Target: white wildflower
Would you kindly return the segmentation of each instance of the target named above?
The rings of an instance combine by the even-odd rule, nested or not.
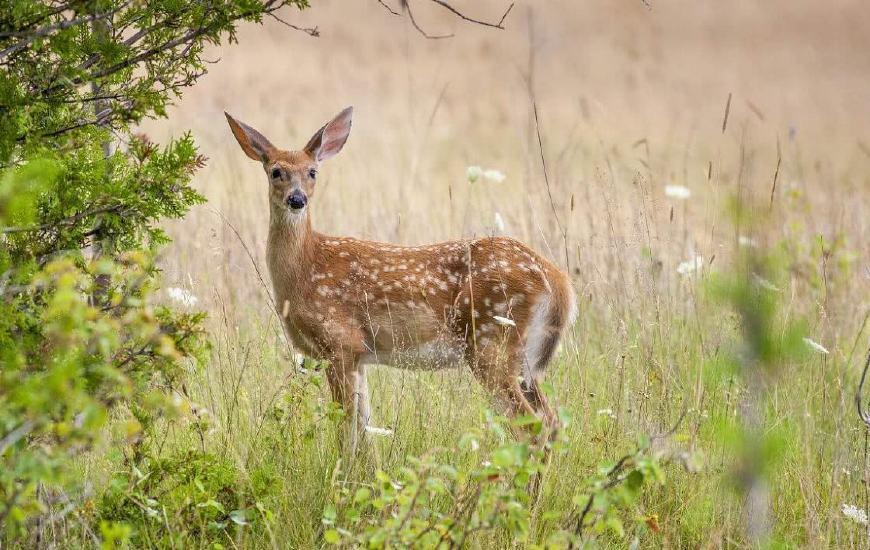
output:
[[[486,179],[496,183],[501,183],[506,179],[506,175],[500,171],[496,169],[488,169],[483,172],[483,177]]]
[[[393,430],[389,429],[370,426],[365,426],[365,431],[371,434],[380,436],[389,437],[393,435]]]
[[[666,196],[677,199],[682,200],[688,199],[691,195],[690,189],[684,186],[680,185],[667,185],[664,190]]]
[[[688,275],[703,268],[704,260],[703,256],[699,255],[695,257],[695,258],[681,262],[678,265],[676,270],[678,274],[683,275]]]
[[[756,241],[752,238],[741,234],[738,238],[738,242],[739,246],[746,247],[751,247],[756,248],[758,245]]]
[[[600,409],[595,413],[599,416],[604,416],[615,419],[617,417],[616,416],[613,410],[609,408],[603,408],[605,409]]]
[[[762,277],[756,273],[752,273],[752,279],[754,283],[763,288],[770,291],[777,292],[781,292],[781,289],[768,280]]]
[[[516,323],[511,319],[504,317],[496,315],[494,315],[493,318],[499,325],[508,326],[516,326]]]
[[[503,218],[497,211],[494,215],[494,223],[497,230],[502,234],[505,230],[505,224]]]
[[[482,177],[484,173],[483,169],[479,166],[468,166],[466,170],[466,175],[469,183],[473,183]]]
[[[167,289],[168,296],[173,300],[185,306],[190,307],[194,306],[198,302],[198,298],[186,289],[175,287],[171,287]]]
[[[867,525],[868,521],[867,514],[865,510],[861,509],[854,505],[844,504],[842,506],[842,512],[846,517],[859,524],[863,525]]]
[[[825,347],[811,339],[807,337],[804,337],[803,340],[806,345],[815,351],[826,355],[830,353]]]

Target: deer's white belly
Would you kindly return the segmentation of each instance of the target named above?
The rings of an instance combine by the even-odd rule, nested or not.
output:
[[[456,340],[438,339],[430,342],[423,343],[416,347],[400,348],[382,352],[375,351],[364,355],[361,359],[362,364],[377,364],[388,365],[399,368],[429,370],[436,370],[459,367],[464,363],[465,355],[465,344]]]

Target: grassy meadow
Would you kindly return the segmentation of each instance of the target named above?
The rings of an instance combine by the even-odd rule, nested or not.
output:
[[[512,9],[504,31],[470,25],[420,1],[414,16],[429,33],[456,33],[450,39],[428,40],[376,2],[317,1],[303,13],[284,14],[294,24],[320,28],[316,39],[272,21],[242,29],[237,43],[213,51],[219,62],[173,109],[169,120],[147,124],[143,131],[162,141],[189,128],[209,161],[194,182],[209,202],[167,228],[174,241],[160,254],[165,286],[187,289],[207,313],[213,344],[206,364],[191,368],[185,386],[192,411],[188,418],[165,422],[154,453],[171,469],[198,468],[183,458],[188,449],[204,450],[229,471],[239,499],[259,503],[271,521],[217,541],[182,538],[172,518],[150,524],[136,539],[149,547],[190,546],[310,548],[328,545],[322,520],[343,488],[375,484],[375,471],[397,472],[410,457],[455,447],[462,433],[481,429],[481,449],[452,454],[450,460],[467,467],[500,443],[486,412],[487,397],[468,371],[418,372],[381,367],[369,368],[375,425],[394,432],[373,438],[377,452],[350,466],[336,448],[337,424],[323,373],[299,370],[272,308],[265,252],[268,213],[265,175],[239,149],[224,120],[224,110],[261,131],[279,147],[296,148],[345,105],[355,106],[354,128],[342,154],[324,164],[311,204],[314,227],[319,231],[411,245],[494,233],[520,238],[570,272],[580,305],[579,317],[547,375],[555,403],[570,421],[529,509],[529,536],[519,541],[501,526],[472,533],[464,543],[473,548],[525,547],[545,543],[577,506],[571,499],[588,478],[632,449],[639,435],[660,433],[651,450],[663,458],[664,484],[649,484],[629,511],[621,512],[626,535],[607,529],[588,539],[600,547],[683,548],[749,547],[746,471],[757,471],[766,482],[770,543],[791,547],[867,548],[868,527],[843,513],[844,504],[867,510],[870,503],[868,431],[855,414],[854,395],[870,339],[870,15],[859,1],[722,2],[520,2]],[[716,296],[722,278],[737,277],[744,255],[775,258],[759,281],[776,309],[765,329],[781,337],[793,324],[802,331],[798,350],[756,375],[751,372],[752,330],[741,330],[741,311]],[[81,467],[98,485],[122,465],[122,449],[103,449],[89,455]],[[496,18],[505,5],[491,0],[456,3],[480,18]],[[736,434],[745,423],[749,402],[760,416],[740,445]],[[468,166],[497,170],[507,177],[468,180]],[[735,196],[748,208],[738,220],[731,214]],[[758,443],[760,454],[742,451]]]

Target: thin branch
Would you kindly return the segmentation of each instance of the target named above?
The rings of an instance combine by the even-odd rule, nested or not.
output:
[[[395,16],[401,16],[401,13],[398,12],[394,10],[383,0],[377,0],[379,4],[380,4],[390,13]]]
[[[465,21],[484,26],[504,30],[504,22],[514,6],[512,2],[505,11],[497,23],[492,23],[472,18],[462,13],[447,2],[443,0],[429,0],[432,2],[446,9]]]
[[[504,30],[504,23],[508,15],[514,7],[514,3],[510,4],[497,22],[491,22],[478,19],[468,16],[456,8],[445,0],[428,0],[431,2],[449,11],[456,16],[464,21],[478,25],[501,30]],[[441,35],[430,35],[418,24],[411,9],[409,0],[400,0],[402,10],[406,12],[412,24],[419,33],[428,39],[441,39],[453,37],[453,33]],[[382,0],[377,1],[393,15],[400,15],[394,10]]]
[[[288,27],[295,30],[306,33],[310,36],[315,37],[319,37],[320,35],[318,28],[316,26],[312,28],[306,27],[300,27],[293,24],[283,19],[271,12],[269,12],[268,15],[279,22]]]
[[[428,39],[441,39],[450,38],[454,36],[453,34],[439,35],[430,35],[423,29],[420,26],[415,19],[408,0],[401,0],[403,10],[407,12],[409,18],[412,24],[419,33],[423,36]]]

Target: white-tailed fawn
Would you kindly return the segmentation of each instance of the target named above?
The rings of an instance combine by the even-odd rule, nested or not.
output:
[[[306,355],[330,362],[326,372],[333,398],[344,407],[351,424],[353,448],[364,433],[371,416],[366,379],[366,364],[383,364],[397,367],[434,369],[467,365],[481,384],[493,394],[496,406],[510,418],[537,413],[551,438],[558,428],[558,419],[540,386],[541,378],[553,356],[562,335],[576,314],[576,298],[567,275],[521,242],[507,237],[470,238],[422,246],[407,246],[321,234],[312,229],[310,203],[314,195],[320,163],[340,152],[351,130],[352,108],[345,109],[313,135],[301,150],[279,150],[259,132],[226,114],[232,132],[246,155],[262,165],[266,175],[270,210],[267,257],[278,313],[294,346]]]

